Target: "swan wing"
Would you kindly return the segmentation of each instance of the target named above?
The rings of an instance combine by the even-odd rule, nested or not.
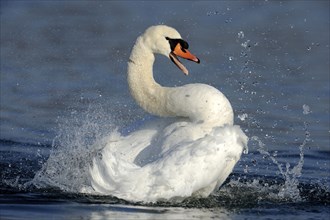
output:
[[[214,128],[212,132],[195,140],[182,138],[177,137],[185,127],[178,128],[172,132],[169,136],[161,136],[163,146],[172,141],[168,139],[178,139],[177,144],[165,150],[158,155],[143,166],[140,166],[131,161],[131,157],[126,160],[125,156],[113,151],[109,148],[104,148],[102,152],[102,157],[94,159],[91,171],[93,188],[97,191],[104,194],[109,194],[132,201],[147,201],[151,202],[166,199],[182,198],[193,195],[204,196],[208,196],[211,192],[222,184],[231,172],[234,166],[239,159],[243,149],[247,143],[247,138],[238,126],[226,126],[224,127]]]

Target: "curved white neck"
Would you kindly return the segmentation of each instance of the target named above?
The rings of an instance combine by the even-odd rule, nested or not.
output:
[[[230,103],[222,93],[213,87],[203,84],[190,84],[180,87],[170,88],[172,87],[163,87],[156,82],[153,77],[153,66],[155,57],[150,47],[145,45],[145,40],[143,37],[139,37],[134,45],[128,64],[128,82],[131,94],[135,100],[143,109],[152,114],[160,116],[175,116],[188,117],[191,121],[200,122],[204,122],[203,124],[211,127],[214,126],[221,126],[227,124],[233,124],[233,112]]]
[[[131,94],[135,100],[143,109],[152,114],[160,116],[176,116],[174,113],[167,109],[166,104],[167,94],[170,89],[171,88],[163,87],[156,82],[153,77],[153,66],[155,58],[154,54],[149,48],[145,46],[141,37],[139,37],[136,42],[131,53],[128,64],[128,81],[129,87]]]

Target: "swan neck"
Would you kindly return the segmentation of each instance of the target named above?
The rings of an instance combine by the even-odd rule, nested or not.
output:
[[[154,79],[153,74],[153,66],[155,59],[154,55],[150,48],[145,45],[140,36],[136,42],[131,53],[128,64],[128,83],[131,95],[135,100],[143,109],[152,114],[160,116],[168,116],[172,115],[166,110],[166,100],[168,88],[160,86]]]
[[[131,94],[139,106],[149,113],[160,116],[178,116],[188,118],[194,122],[202,123],[206,126],[210,127],[217,126],[222,126],[226,124],[233,124],[233,111],[230,103],[226,97],[219,91],[213,87],[203,84],[189,84],[184,86],[172,88],[168,87],[163,87],[154,80],[153,73],[153,66],[155,59],[154,54],[146,39],[143,36],[138,38],[132,50],[128,65],[128,83]]]

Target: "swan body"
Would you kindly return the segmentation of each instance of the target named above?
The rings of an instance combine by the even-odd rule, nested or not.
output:
[[[238,126],[233,125],[233,111],[229,101],[220,91],[208,85],[202,84],[190,84],[179,87],[164,87],[155,82],[152,69],[155,58],[154,54],[161,54],[169,57],[184,73],[188,74],[187,70],[176,57],[179,56],[190,60],[199,63],[199,59],[188,51],[188,44],[182,40],[180,34],[173,28],[163,25],[150,27],[137,39],[128,62],[128,82],[131,94],[136,101],[143,109],[152,114],[170,118],[158,120],[146,125],[140,129],[125,136],[115,132],[108,137],[105,147],[101,151],[101,156],[96,156],[90,169],[91,183],[94,191],[132,201],[154,202],[160,200],[167,200],[183,198],[190,196],[199,196],[206,197],[221,185],[232,171],[240,157],[243,149],[247,144],[248,139]]]

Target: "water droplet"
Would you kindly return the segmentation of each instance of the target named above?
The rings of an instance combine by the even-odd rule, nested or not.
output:
[[[274,151],[273,153],[273,157],[276,157],[278,152],[279,151]]]
[[[245,32],[242,31],[238,32],[238,38],[242,39],[243,37],[244,39],[244,33]]]
[[[311,113],[312,112],[309,106],[305,104],[303,106],[303,114],[306,115]]]
[[[249,42],[251,41],[249,40],[248,40],[240,45],[245,48],[246,48],[250,47]]]
[[[248,165],[245,165],[244,172],[244,173],[248,173]]]
[[[225,20],[225,23],[231,23],[232,22],[232,18],[229,18]]]
[[[241,121],[245,121],[247,119],[248,115],[249,114],[244,113],[240,115],[238,115],[238,117]]]

